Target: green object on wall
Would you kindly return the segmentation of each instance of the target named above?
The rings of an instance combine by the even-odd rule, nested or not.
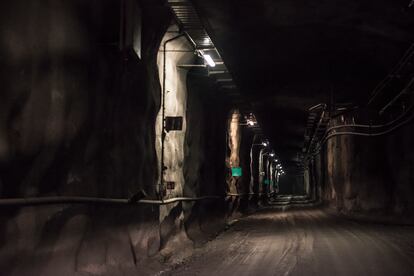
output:
[[[264,182],[265,185],[269,185],[270,183],[269,179],[265,179]]]
[[[234,177],[238,177],[242,176],[242,168],[240,167],[233,167],[231,168],[232,172],[232,176]]]

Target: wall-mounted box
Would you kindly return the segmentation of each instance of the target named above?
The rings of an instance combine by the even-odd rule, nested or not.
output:
[[[166,117],[165,118],[165,129],[167,132],[172,131],[181,131],[183,126],[183,117],[181,116],[168,116]]]
[[[175,182],[169,181],[170,182],[166,182],[166,188],[167,190],[171,190],[175,189]]]

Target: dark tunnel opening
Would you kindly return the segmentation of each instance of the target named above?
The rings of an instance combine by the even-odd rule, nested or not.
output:
[[[0,275],[402,275],[414,275],[414,150],[414,4],[408,0],[391,1],[307,1],[133,0],[16,0],[0,2]]]

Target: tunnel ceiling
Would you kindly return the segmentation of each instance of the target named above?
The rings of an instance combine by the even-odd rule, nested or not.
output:
[[[317,0],[313,1],[295,0],[257,0],[253,1],[233,0],[224,1],[220,0],[193,0],[215,44],[219,49],[238,85],[241,92],[252,105],[264,131],[285,163],[294,165],[302,148],[308,108],[321,102],[327,103],[332,99],[337,103],[351,102],[357,104],[365,103],[373,89],[398,61],[414,40],[414,7],[410,7],[410,0],[377,1],[345,0]]]

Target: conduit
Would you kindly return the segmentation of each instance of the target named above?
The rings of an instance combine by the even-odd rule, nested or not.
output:
[[[214,200],[223,199],[223,196],[211,196],[189,197],[179,197],[162,200],[158,200],[142,199],[135,202],[132,202],[128,199],[101,198],[91,197],[82,197],[72,196],[68,197],[60,196],[52,196],[48,197],[39,197],[17,198],[0,199],[0,206],[6,207],[7,206],[18,206],[41,205],[64,204],[91,204],[114,205],[133,205],[138,204],[161,205],[165,205],[174,203],[179,202],[189,202],[207,200]],[[249,193],[243,194],[229,193],[225,195],[229,197],[249,195],[263,195],[266,193]]]
[[[313,156],[318,155],[320,151],[322,146],[330,139],[336,136],[348,135],[361,136],[370,137],[381,136],[387,134],[404,125],[408,123],[414,118],[414,114],[412,114],[412,115],[402,122],[387,130],[381,132],[371,133],[351,132],[338,132],[327,135],[321,142],[318,151],[311,156]]]
[[[257,195],[261,196],[269,193],[228,193],[227,196],[230,197],[244,196],[249,195]],[[271,194],[270,192],[269,194]]]
[[[358,124],[351,124],[339,125],[328,128],[326,132],[327,133],[332,130],[340,128],[352,127],[365,128],[381,128],[389,126],[393,124],[401,119],[408,114],[408,113],[414,106],[414,105],[412,105],[403,113],[395,119],[387,123],[383,124],[374,125]]]
[[[141,204],[164,205],[169,204],[177,202],[192,201],[197,201],[213,199],[221,199],[221,196],[212,196],[190,197],[180,197],[163,200],[156,200],[142,199],[135,202],[131,202],[130,200],[126,199],[101,198],[89,197],[65,197],[53,196],[51,197],[43,197],[21,198],[0,199],[0,206],[14,206],[37,205],[62,204],[94,204],[117,205],[128,205]]]

